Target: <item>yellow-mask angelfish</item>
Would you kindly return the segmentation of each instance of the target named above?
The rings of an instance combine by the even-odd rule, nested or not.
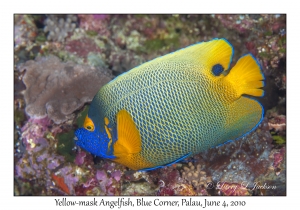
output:
[[[77,138],[76,144],[95,155],[110,159],[134,170],[150,170],[172,164],[192,155],[240,137],[248,133],[257,127],[263,118],[263,108],[261,104],[250,97],[263,97],[264,76],[255,58],[250,54],[245,55],[239,59],[235,66],[228,72],[233,54],[233,49],[230,43],[224,39],[213,39],[213,40],[196,44],[166,55],[145,63],[119,76],[101,88],[92,101],[83,127],[74,132]]]

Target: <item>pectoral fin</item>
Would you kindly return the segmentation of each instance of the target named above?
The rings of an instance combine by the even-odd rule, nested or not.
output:
[[[114,155],[118,157],[124,156],[124,155],[137,153],[141,151],[141,139],[140,134],[132,118],[129,113],[125,110],[121,110],[117,115],[117,133],[118,139],[114,145]]]
[[[142,168],[147,168],[155,166],[145,159],[143,155],[141,154],[142,150],[142,142],[140,134],[130,114],[125,110],[121,110],[117,115],[117,137],[118,135],[117,141],[113,144],[114,150],[114,154],[117,158],[113,160],[134,170],[138,170]]]

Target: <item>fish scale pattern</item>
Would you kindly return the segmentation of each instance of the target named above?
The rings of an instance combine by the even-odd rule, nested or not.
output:
[[[134,170],[141,169],[149,170],[176,162],[189,156],[238,138],[250,132],[257,127],[263,116],[263,107],[254,99],[249,98],[243,95],[254,96],[262,96],[264,91],[258,88],[263,87],[263,75],[258,64],[251,55],[244,55],[229,72],[227,72],[230,65],[233,53],[233,47],[224,39],[216,39],[211,41],[193,45],[186,48],[155,59],[143,64],[116,78],[101,88],[91,104],[88,115],[100,133],[105,133],[104,118],[108,117],[112,131],[112,138],[116,152],[116,162],[123,164]],[[141,150],[135,147],[136,142],[121,136],[125,130],[120,129],[120,144],[114,142],[118,142],[116,117],[122,108],[126,110],[131,116],[141,136]],[[98,141],[102,141],[97,132],[93,132],[94,143],[98,149],[93,153],[102,157],[106,150],[100,147]],[[83,128],[76,132],[81,146],[88,136],[84,134],[89,131]],[[131,151],[130,143],[133,147]]]
[[[223,125],[227,114],[226,108],[218,98],[218,94],[214,94],[215,85],[202,74],[198,74],[204,66],[195,65],[183,62],[169,62],[167,63],[160,63],[156,66],[146,66],[138,71],[130,71],[103,87],[97,95],[97,104],[103,110],[104,116],[107,116],[114,127],[116,122],[115,115],[122,109],[127,110],[131,115],[141,135],[142,141],[142,149],[141,154],[147,161],[159,165],[163,165],[171,162],[188,154],[192,155],[209,148],[216,144],[224,142],[223,136],[226,136],[226,131],[223,132]],[[221,118],[220,113],[224,113]]]

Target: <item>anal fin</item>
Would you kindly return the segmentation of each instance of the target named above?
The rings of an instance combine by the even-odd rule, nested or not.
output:
[[[138,171],[148,171],[160,168],[163,168],[174,164],[183,160],[191,155],[191,153],[189,153],[179,158],[172,162],[161,166],[157,166],[149,168],[145,168]]]

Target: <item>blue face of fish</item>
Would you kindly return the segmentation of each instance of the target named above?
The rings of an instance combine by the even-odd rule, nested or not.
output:
[[[77,138],[75,141],[76,145],[97,156],[102,156],[100,157],[114,159],[113,153],[112,144],[111,140],[106,133],[102,133],[98,131],[95,129],[94,131],[90,131],[84,128],[80,128],[75,131],[75,134]]]

